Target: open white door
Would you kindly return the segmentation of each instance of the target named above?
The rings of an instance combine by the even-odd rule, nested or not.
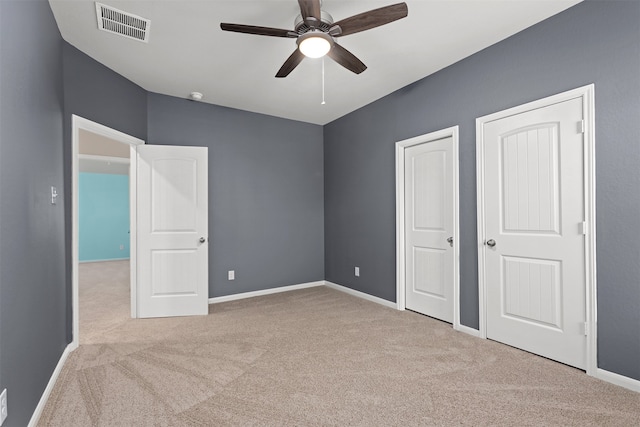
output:
[[[208,311],[208,230],[207,147],[162,146],[144,145],[137,148],[137,198],[138,202],[137,217],[137,252],[138,258],[137,277],[137,313],[140,318],[198,315],[206,315]]]

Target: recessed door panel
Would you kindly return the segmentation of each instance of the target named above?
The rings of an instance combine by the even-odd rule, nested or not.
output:
[[[434,248],[414,248],[413,258],[414,260],[414,292],[421,293],[433,297],[446,299],[445,287],[447,278],[445,272],[446,254],[446,250]]]
[[[151,269],[152,270],[151,291],[152,296],[157,297],[184,295],[197,295],[197,262],[198,264],[197,250],[153,250],[151,256],[152,260]]]
[[[155,208],[152,213],[152,228],[154,233],[179,232],[189,231],[195,232],[197,227],[196,216],[198,202],[197,197],[197,162],[193,159],[154,159],[151,166],[152,174],[152,204]]]
[[[563,306],[562,301],[562,263],[557,260],[548,260],[514,257],[503,257],[504,274],[503,279],[503,314],[512,318],[535,323],[562,330]]]
[[[503,232],[528,232],[559,233],[560,214],[558,198],[560,194],[559,177],[558,125],[554,123],[527,127],[523,129],[518,129],[501,137],[503,171],[501,183],[503,220]]]
[[[444,230],[446,221],[447,209],[445,197],[446,189],[443,184],[446,180],[447,164],[446,166],[447,155],[446,151],[440,150],[423,153],[414,157],[412,168],[414,172],[412,177],[413,183],[413,198],[414,202],[413,225],[414,230]]]

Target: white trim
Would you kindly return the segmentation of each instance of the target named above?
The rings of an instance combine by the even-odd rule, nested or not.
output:
[[[130,223],[130,244],[131,284],[132,302],[135,301],[133,295],[136,291],[135,272],[136,257],[135,244],[136,219],[135,214],[136,209],[135,198],[135,175],[133,171],[136,165],[135,146],[144,144],[144,141],[113,129],[73,114],[71,118],[72,122],[72,150],[71,154],[72,174],[72,187],[71,191],[72,205],[72,299],[73,346],[77,347],[79,343],[79,302],[78,279],[78,266],[79,262],[78,243],[79,227],[78,210],[79,202],[78,197],[79,151],[80,130],[84,130],[130,145],[132,156],[130,160],[131,167],[130,178],[131,208]],[[132,305],[132,317],[135,317],[135,306]]]
[[[478,255],[478,291],[479,309],[478,336],[486,340],[486,313],[485,315],[486,299],[485,284],[486,282],[484,264],[485,260],[484,247],[485,226],[484,213],[485,209],[484,198],[484,143],[483,128],[484,122],[480,122],[480,118],[476,118],[476,163],[477,205],[477,237],[476,248]]]
[[[214,304],[256,297],[297,290],[321,286],[325,285],[325,281],[318,281],[316,282],[311,282],[300,284],[279,287],[256,291],[240,293],[231,295],[209,298],[209,304]]]
[[[136,145],[130,145],[130,152],[129,183],[130,209],[130,295],[130,304],[131,318],[137,318],[138,314],[137,305],[137,190],[138,154]]]
[[[356,297],[388,307],[388,308],[397,309],[396,303],[377,297],[356,290],[340,285],[328,281],[324,281],[324,285],[332,289],[337,290]]]
[[[67,345],[60,358],[36,407],[28,424],[28,427],[35,427],[38,423],[50,395],[70,353],[78,347],[73,342]]]
[[[322,286],[326,286],[332,289],[336,290],[391,308],[396,309],[396,304],[395,303],[340,285],[326,281],[319,281],[313,282],[279,287],[256,291],[242,293],[218,297],[209,298],[209,304],[213,304],[239,300],[249,298],[268,295],[296,290]]]
[[[594,376],[599,379],[628,389],[636,392],[640,392],[640,381],[618,374],[603,369],[597,368]]]
[[[130,258],[128,257],[126,258],[115,258],[105,259],[89,260],[79,261],[79,264],[90,263],[104,262],[119,261],[130,260]]]
[[[462,332],[475,337],[481,338],[480,335],[480,331],[464,325],[460,324],[456,330],[460,332]]]
[[[597,298],[596,243],[596,173],[595,150],[595,86],[592,84],[585,87],[582,95],[583,103],[585,155],[584,180],[585,186],[584,190],[586,231],[585,242],[586,247],[585,262],[587,286],[586,293],[586,322],[588,330],[587,339],[587,374],[593,376],[597,375],[598,367],[597,357],[598,353],[597,346]]]
[[[459,237],[459,125],[396,142],[395,146],[396,174],[396,309],[405,310],[405,273],[404,269],[405,261],[405,184],[404,180],[405,170],[404,161],[406,148],[450,137],[452,138],[453,176],[453,223],[454,253],[453,278],[454,282],[453,299],[453,326],[454,330],[460,330],[459,291],[460,282],[459,277],[459,264],[460,260]]]
[[[81,160],[88,160],[104,162],[108,162],[122,164],[130,164],[130,159],[128,158],[97,155],[79,154],[78,157]]]
[[[594,95],[596,87],[592,84],[478,118],[476,122],[477,221],[478,237],[477,243],[478,257],[479,326],[480,337],[486,338],[486,301],[485,248],[483,243],[485,238],[484,201],[484,124],[496,120],[578,98],[583,98],[583,117],[585,124],[584,147],[585,220],[587,224],[587,234],[585,238],[586,307],[587,339],[586,359],[587,363],[586,371],[589,376],[597,376],[597,314],[595,226],[595,132]]]

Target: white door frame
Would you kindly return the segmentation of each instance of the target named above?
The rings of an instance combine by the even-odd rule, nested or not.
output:
[[[126,134],[76,115],[72,115],[72,150],[71,154],[72,174],[72,307],[73,339],[70,348],[75,349],[79,344],[79,290],[78,275],[79,253],[79,214],[78,210],[79,204],[78,184],[79,178],[79,131],[84,130],[130,145],[130,172],[129,176],[130,188],[130,261],[131,271],[130,275],[131,295],[131,317],[137,317],[136,304],[136,199],[137,146],[145,143],[145,141]]]
[[[439,140],[452,137],[453,177],[453,236],[454,240],[453,247],[454,252],[453,273],[454,288],[453,293],[453,329],[460,330],[459,297],[459,185],[459,156],[458,152],[459,138],[459,125],[396,142],[395,146],[396,158],[396,306],[398,310],[405,310],[405,286],[406,282],[405,271],[405,175],[405,152],[406,148]]]
[[[587,374],[593,376],[597,375],[597,331],[596,327],[597,315],[595,230],[595,147],[594,84],[572,90],[481,117],[476,119],[477,200],[478,258],[479,312],[479,336],[486,339],[487,335],[486,326],[486,288],[485,265],[485,247],[484,242],[486,238],[484,215],[485,204],[484,191],[484,162],[485,158],[484,145],[484,125],[489,122],[581,97],[583,103],[584,137],[584,190],[586,231],[585,242],[586,314],[586,325],[587,347],[586,352]]]

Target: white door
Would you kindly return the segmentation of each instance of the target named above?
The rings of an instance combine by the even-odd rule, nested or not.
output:
[[[189,147],[145,145],[138,147],[137,193],[138,197],[137,249],[138,253],[137,279],[138,305],[138,317],[156,317],[202,315],[208,314],[208,220],[207,147]]]
[[[487,337],[582,369],[586,368],[586,339],[584,331],[586,303],[585,238],[583,234],[585,216],[582,118],[582,98],[578,98],[485,123],[484,128],[484,237],[486,292],[486,325]]]
[[[405,160],[405,305],[408,309],[449,322],[453,321],[454,261],[453,238],[453,138],[449,137],[442,139],[409,147],[404,150]]]

